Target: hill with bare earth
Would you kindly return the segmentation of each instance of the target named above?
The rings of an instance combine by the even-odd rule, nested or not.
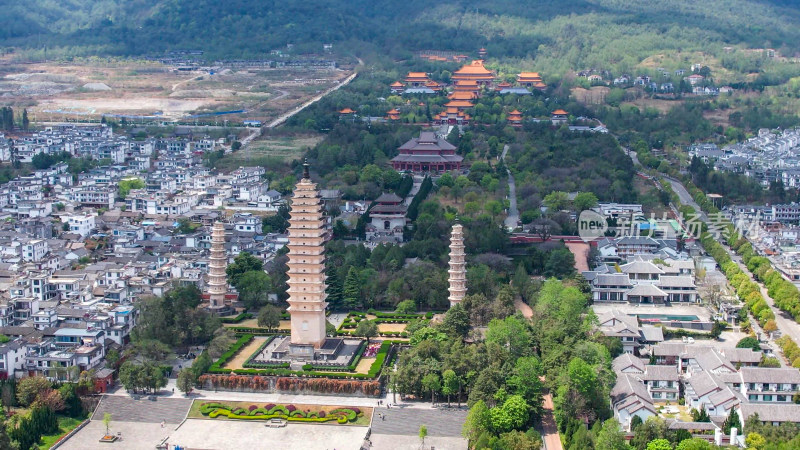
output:
[[[749,48],[774,48],[788,56],[800,51],[800,6],[790,0],[664,0],[657,2],[638,0],[578,0],[567,2],[498,0],[490,2],[471,0],[446,0],[433,4],[419,0],[405,2],[353,0],[225,0],[135,0],[122,3],[114,0],[30,0],[23,2],[4,0],[6,11],[0,18],[0,42],[29,57],[43,56],[45,46],[51,55],[151,55],[179,49],[203,49],[207,58],[261,57],[271,49],[285,49],[287,44],[294,44],[296,52],[321,52],[321,43],[340,44],[343,49],[364,54],[373,52],[401,58],[421,49],[472,51],[485,46],[491,56],[530,60],[562,72],[567,69],[615,66],[619,68],[633,67],[652,55],[676,50],[718,53],[726,46]]]

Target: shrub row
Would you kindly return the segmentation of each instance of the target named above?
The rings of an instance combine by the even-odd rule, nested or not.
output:
[[[237,334],[250,334],[262,336],[277,335],[289,335],[291,330],[285,329],[276,329],[270,330],[266,328],[254,327],[235,326],[233,327],[229,327],[227,328]]]
[[[226,317],[220,318],[220,322],[224,324],[240,323],[241,321],[252,318],[253,316],[251,313],[243,312],[238,315],[234,317]]]
[[[222,369],[222,365],[223,366],[243,347],[251,341],[255,337],[251,334],[245,334],[238,339],[229,349],[229,350],[222,354],[218,360],[214,362],[209,370],[211,372],[218,370],[224,371],[225,370],[231,370],[229,369]]]
[[[783,336],[776,340],[781,349],[783,354],[792,367],[800,368],[800,347],[788,336]]]

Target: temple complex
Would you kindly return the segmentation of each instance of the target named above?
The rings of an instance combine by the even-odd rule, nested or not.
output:
[[[236,294],[231,294],[227,281],[227,276],[226,272],[227,264],[227,259],[225,247],[225,228],[222,222],[217,221],[213,224],[211,235],[211,244],[208,277],[208,287],[207,294],[203,296],[208,298],[208,309],[213,313],[217,315],[225,315],[231,311],[231,301],[236,298]]]
[[[451,307],[462,302],[466,294],[465,247],[463,241],[463,227],[459,222],[452,226],[449,260],[449,277],[448,281],[449,285],[449,299]]]
[[[451,78],[453,81],[474,81],[483,85],[491,83],[495,80],[495,75],[490,71],[484,67],[484,60],[474,60],[469,64],[465,65],[454,73]]]
[[[440,172],[460,169],[463,157],[455,154],[457,148],[432,132],[421,132],[419,138],[413,138],[398,148],[400,154],[390,160],[395,170],[402,171],[408,170],[415,172]],[[458,114],[457,108],[452,108],[454,114]]]
[[[303,177],[295,188],[289,221],[288,266],[288,311],[291,317],[291,344],[299,346],[308,346],[312,352],[323,344],[326,336],[325,324],[326,295],[324,246],[326,238],[326,233],[322,202],[316,184],[311,181],[308,171],[308,164],[305,164]]]

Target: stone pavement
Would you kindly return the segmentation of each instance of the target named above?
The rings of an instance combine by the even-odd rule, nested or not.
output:
[[[460,410],[454,407],[450,409],[423,409],[411,407],[400,407],[394,406],[389,409],[382,406],[376,408],[373,415],[372,430],[374,434],[418,436],[419,429],[422,424],[427,427],[429,436],[452,437],[460,437],[464,421],[465,422],[468,410],[464,407]],[[385,415],[386,419],[382,420],[379,414]]]
[[[148,423],[159,423],[163,421],[170,424],[178,424],[185,418],[191,406],[192,400],[179,398],[156,397],[153,401],[146,397],[136,400],[129,396],[105,395],[101,401],[92,417],[92,421],[102,421],[105,412],[112,414],[112,421]]]

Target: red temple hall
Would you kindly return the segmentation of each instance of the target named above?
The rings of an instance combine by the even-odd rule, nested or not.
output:
[[[438,172],[460,169],[463,157],[455,154],[457,148],[432,132],[421,132],[419,138],[413,138],[399,147],[399,155],[391,160],[393,168],[400,171],[408,170],[416,172]]]

